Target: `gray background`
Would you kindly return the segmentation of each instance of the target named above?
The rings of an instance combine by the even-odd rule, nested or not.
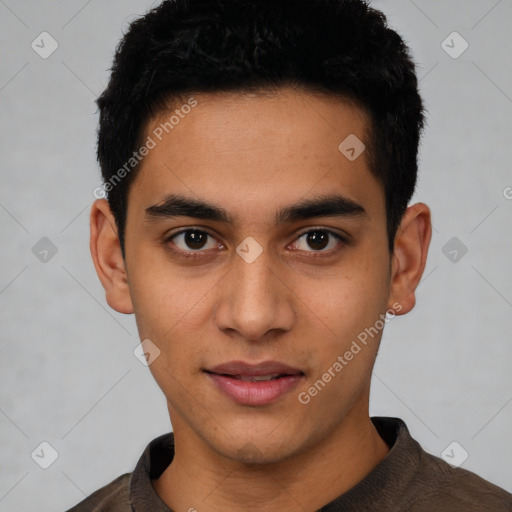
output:
[[[100,177],[94,155],[97,114],[94,99],[105,87],[114,49],[127,23],[156,3],[145,0],[0,0],[1,65],[0,70],[0,215],[2,248],[0,254],[0,511],[64,510],[121,474],[132,470],[145,445],[154,437],[171,429],[164,398],[148,371],[132,353],[138,342],[134,319],[108,309],[88,251],[88,212]],[[510,366],[512,359],[512,187],[511,159],[512,73],[512,0],[375,1],[413,49],[430,118],[421,151],[421,175],[415,199],[431,205],[435,230],[424,280],[419,288],[417,308],[407,316],[395,319],[388,325],[375,369],[371,414],[403,417],[414,436],[429,451],[438,455],[455,440],[470,454],[463,466],[512,492],[512,382]],[[456,60],[446,53],[440,43],[455,30],[469,43],[469,48]],[[49,32],[60,47],[44,60],[30,46],[43,30]],[[30,456],[44,440],[58,452],[58,459],[45,471]],[[49,238],[59,251],[44,263],[31,250],[43,236]],[[38,461],[49,462],[50,450],[43,448]],[[461,40],[451,38],[446,43],[459,51]],[[459,246],[444,246],[454,236]],[[460,243],[469,249],[463,258]],[[459,446],[450,455],[460,458]]]

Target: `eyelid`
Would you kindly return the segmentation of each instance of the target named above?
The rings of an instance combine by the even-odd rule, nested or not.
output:
[[[319,231],[326,232],[340,238],[342,240],[347,242],[350,240],[350,236],[346,233],[337,231],[332,228],[321,226],[309,226],[302,231],[301,231],[296,234],[295,237],[298,238],[310,232]]]
[[[171,233],[164,236],[164,241],[168,241],[177,236],[191,231],[196,231],[207,234],[209,236],[213,238],[217,239],[217,235],[213,234],[209,229],[201,226],[189,226],[191,227],[182,228],[177,231]]]
[[[330,228],[319,226],[309,226],[308,228],[301,232],[295,235],[294,242],[302,237],[307,234],[313,232],[323,232],[327,233],[335,238],[344,245],[348,245],[350,242],[350,238],[347,234],[342,234]],[[307,251],[301,251],[313,255],[328,255],[338,251],[339,247],[333,249],[327,250],[313,251],[315,250]]]
[[[172,240],[173,238],[191,231],[198,231],[207,235],[217,241],[217,245],[224,246],[217,239],[217,237],[211,233],[208,229],[201,226],[187,226],[189,227],[178,229],[180,230],[164,235],[163,242],[172,253],[177,257],[191,260],[208,254],[215,249],[184,250],[177,247]]]

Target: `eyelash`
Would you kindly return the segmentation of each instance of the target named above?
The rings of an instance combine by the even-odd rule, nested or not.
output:
[[[319,228],[311,228],[297,235],[294,241],[298,240],[309,233],[319,232],[326,233],[332,237],[333,237],[343,244],[348,244],[349,240],[341,235],[329,229],[317,227]],[[180,235],[190,232],[196,232],[203,233],[213,238],[216,238],[212,234],[205,230],[192,227],[177,232],[165,238],[164,243],[167,244]],[[193,250],[185,251],[180,249],[170,248],[178,257],[185,258],[195,258],[200,257],[201,253],[208,252],[200,249],[198,250]],[[304,251],[307,253],[312,253],[307,257],[318,257],[326,254],[331,255],[339,250],[339,247],[331,250],[309,251]]]

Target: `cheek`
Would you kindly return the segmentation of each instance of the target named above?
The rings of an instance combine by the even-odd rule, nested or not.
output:
[[[138,275],[132,284],[134,309],[140,340],[148,339],[158,347],[158,357],[148,366],[154,379],[166,397],[174,403],[184,391],[189,388],[189,368],[198,366],[197,357],[202,352],[198,349],[202,335],[196,327],[205,324],[200,319],[205,305],[201,300],[204,293],[190,288],[186,283],[163,274],[154,268],[148,275]]]
[[[214,273],[194,278],[189,275],[184,275],[171,266],[168,262],[153,261],[147,264],[137,266],[130,274],[130,288],[138,331],[141,340],[148,339],[158,347],[159,357],[150,365],[150,369],[159,386],[169,394],[179,384],[176,379],[201,366],[205,348],[212,352],[207,331],[212,324],[212,294],[219,279],[218,275]],[[139,256],[138,261],[150,261],[145,259]]]
[[[175,330],[179,330],[192,318],[201,312],[207,291],[212,285],[208,276],[203,280],[191,279],[178,271],[164,258],[152,258],[152,252],[158,252],[148,250],[146,255],[143,251],[135,256],[134,260],[145,264],[137,264],[129,269],[129,283],[135,315],[141,336],[152,337],[165,341]]]
[[[321,325],[321,330],[315,333],[315,344],[309,360],[313,362],[310,376],[299,397],[300,404],[307,402],[310,409],[317,416],[322,414],[337,415],[338,419],[345,414],[349,406],[362,395],[367,387],[378,349],[384,322],[381,317],[386,312],[388,283],[385,279],[377,279],[378,271],[374,275],[367,268],[365,272],[355,273],[330,280],[328,290],[319,288],[308,295],[306,311],[310,311],[305,323]],[[340,404],[340,408],[334,411],[332,403]]]
[[[374,262],[369,257],[367,262],[361,261],[359,265],[351,265],[349,270],[341,269],[328,278],[316,282],[312,281],[307,285],[308,292],[304,299],[309,316],[321,319],[327,333],[331,333],[333,338],[339,335],[346,340],[347,336],[356,336],[360,330],[373,325],[382,313],[386,310],[390,288],[387,268],[382,262]]]
[[[383,258],[378,259],[369,252],[365,256],[360,253],[358,263],[350,266],[309,289],[305,311],[309,311],[306,323],[313,321],[320,329],[316,334],[315,352],[310,359],[315,361],[312,378],[314,383],[319,379],[331,382],[319,403],[328,404],[330,399],[352,396],[365,385],[374,363],[380,340],[384,323],[382,317],[386,311],[389,292],[387,261]]]

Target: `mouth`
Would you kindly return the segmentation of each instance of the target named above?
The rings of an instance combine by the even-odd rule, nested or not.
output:
[[[240,380],[250,382],[261,382],[273,380],[289,376],[289,374],[259,375],[252,375],[254,376],[246,375],[240,375],[220,374],[216,374],[226,377],[231,378],[236,380]],[[211,373],[210,371],[206,373]]]
[[[203,370],[214,383],[219,391],[237,403],[244,405],[266,405],[274,403],[298,385],[305,375],[301,370],[279,362],[269,361],[254,365],[240,361],[234,361]]]

